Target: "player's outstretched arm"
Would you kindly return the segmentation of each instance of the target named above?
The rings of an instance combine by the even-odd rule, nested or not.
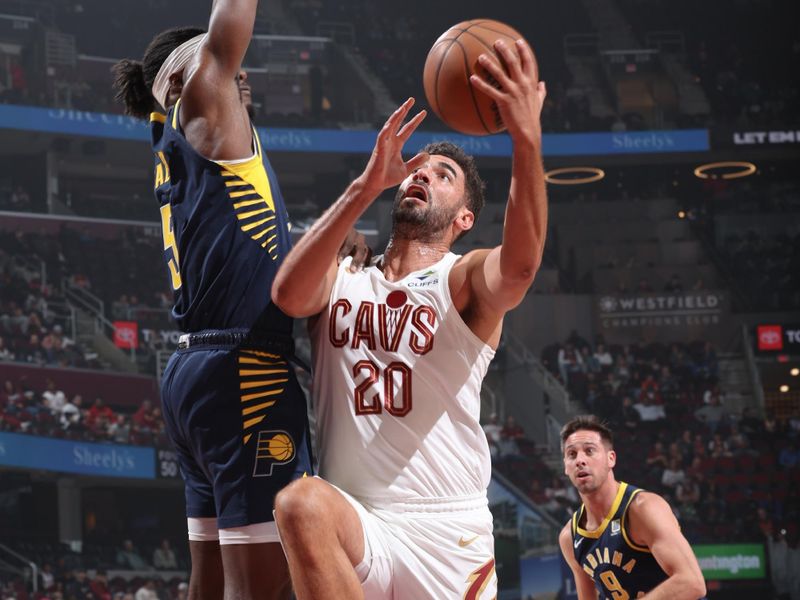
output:
[[[213,58],[220,70],[219,77],[232,79],[238,74],[253,33],[258,4],[258,0],[214,0],[205,45],[205,49]]]
[[[351,183],[344,193],[315,223],[291,251],[280,268],[272,287],[272,301],[287,314],[298,318],[316,315],[326,307],[336,275],[338,253],[346,237],[365,210],[384,190],[399,184],[413,171],[428,159],[427,154],[419,154],[408,161],[403,160],[402,147],[425,117],[425,111],[420,112],[404,125],[404,121],[414,103],[413,97],[409,99],[391,115],[380,132],[368,164],[361,176]]]
[[[494,46],[508,67],[508,74],[493,55],[483,54],[478,60],[496,82],[497,88],[475,74],[471,78],[471,83],[495,101],[513,142],[512,177],[504,224],[502,245],[486,253],[477,253],[471,264],[473,291],[479,300],[499,316],[519,304],[528,290],[541,263],[547,227],[547,200],[542,160],[540,115],[546,92],[544,83],[539,81],[535,59],[529,46],[522,39],[512,45],[500,40]]]
[[[641,544],[649,549],[663,570],[668,575],[668,579],[642,597],[647,600],[697,600],[704,597],[706,593],[705,583],[700,567],[688,542],[682,534],[678,523],[668,503],[657,494],[642,492],[635,497],[628,512],[627,521],[627,528],[634,544]]]
[[[573,574],[577,590],[578,600],[597,600],[598,595],[592,579],[588,575],[579,565],[574,556],[572,543],[571,526],[569,521],[559,534],[559,545],[562,553]]]

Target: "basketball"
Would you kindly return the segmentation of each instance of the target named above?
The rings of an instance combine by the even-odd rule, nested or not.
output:
[[[293,444],[291,439],[287,434],[279,433],[269,440],[269,450],[270,456],[279,462],[284,462],[290,460],[294,452]]]
[[[478,63],[478,56],[483,53],[493,54],[504,64],[492,45],[500,38],[512,45],[522,37],[518,31],[501,22],[485,19],[478,19],[458,23],[441,35],[432,46],[425,63],[423,77],[425,93],[430,106],[440,119],[456,131],[471,135],[487,135],[504,131],[505,127],[495,102],[470,84],[470,75],[475,74],[484,77],[488,74]]]

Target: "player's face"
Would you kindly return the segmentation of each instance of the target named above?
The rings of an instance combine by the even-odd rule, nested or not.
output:
[[[240,100],[251,118],[254,116],[254,109],[252,101],[252,91],[248,81],[247,73],[241,69],[237,75],[236,80],[240,95]]]
[[[579,430],[568,437],[564,446],[564,455],[565,473],[581,494],[588,494],[595,491],[608,479],[610,471],[614,467],[616,456],[614,451],[609,449],[605,446],[599,433],[595,431]]]
[[[440,239],[442,235],[453,223],[460,211],[464,209],[465,191],[464,174],[457,162],[447,157],[439,155],[431,155],[429,161],[415,171],[403,181],[397,192],[393,209],[393,219],[396,229],[401,229],[407,237],[424,241]]]

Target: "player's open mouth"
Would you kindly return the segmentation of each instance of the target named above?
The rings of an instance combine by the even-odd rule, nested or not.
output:
[[[408,186],[405,194],[405,198],[414,198],[422,201],[428,203],[428,193],[426,188],[418,184],[412,184]]]
[[[579,481],[583,481],[589,478],[591,473],[583,471],[581,471],[577,473],[576,477]]]

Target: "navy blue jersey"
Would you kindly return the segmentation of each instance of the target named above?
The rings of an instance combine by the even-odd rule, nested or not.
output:
[[[263,152],[255,128],[253,132],[254,157],[241,161],[212,161],[201,156],[187,141],[181,131],[178,116],[180,101],[165,115],[157,113],[151,115],[152,146],[155,154],[155,194],[160,206],[165,259],[174,296],[173,316],[180,330],[187,332],[207,330],[240,329],[291,334],[292,321],[271,303],[270,292],[278,268],[291,247],[287,212],[274,174]]]
[[[584,505],[573,515],[571,528],[575,560],[593,580],[600,599],[615,600],[629,600],[645,594],[667,579],[667,575],[658,564],[649,549],[639,546],[631,540],[626,530],[626,514],[632,500],[641,490],[620,481],[619,490],[608,514],[596,530],[587,532],[581,525],[585,510]]]

